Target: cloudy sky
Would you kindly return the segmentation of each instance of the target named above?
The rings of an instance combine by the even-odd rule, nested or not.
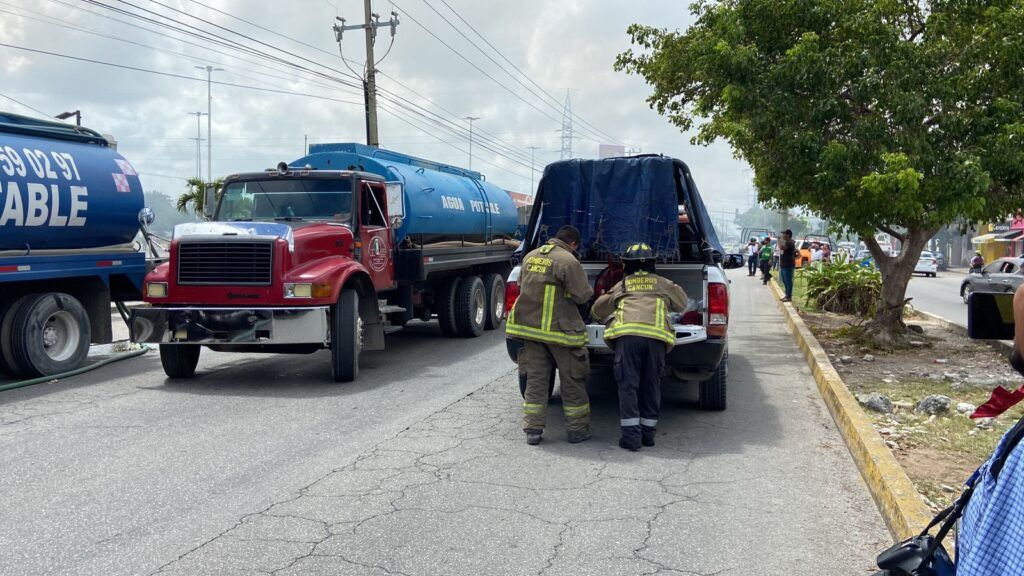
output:
[[[120,151],[140,170],[145,188],[176,196],[196,170],[196,111],[207,111],[205,72],[194,66],[215,65],[214,79],[231,85],[213,85],[213,175],[261,169],[302,156],[304,143],[365,141],[361,93],[340,57],[331,27],[339,14],[352,23],[362,22],[362,0],[0,0],[0,43],[157,72],[132,70],[0,46],[0,110],[35,115],[81,109],[84,125],[116,137]],[[517,192],[530,190],[530,146],[535,146],[537,179],[545,163],[559,159],[562,103],[569,89],[575,118],[575,157],[596,157],[599,143],[621,143],[633,150],[677,156],[688,162],[711,210],[730,213],[748,208],[751,196],[747,166],[733,159],[726,144],[698,148],[644,102],[650,90],[641,79],[612,71],[615,55],[628,47],[627,26],[633,22],[684,30],[692,18],[679,0],[398,0],[376,0],[373,7],[385,20],[394,9],[401,21],[391,50],[379,65],[381,146],[422,157],[465,166],[469,161],[466,116],[476,116],[472,166],[498,185]],[[362,31],[351,31],[343,39],[346,60],[364,60]],[[390,31],[381,29],[376,46],[378,59],[388,50]],[[202,169],[206,174],[206,150],[203,142]]]

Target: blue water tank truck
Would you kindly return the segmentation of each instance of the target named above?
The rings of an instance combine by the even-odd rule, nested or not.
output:
[[[132,165],[116,152],[99,133],[80,127],[0,112],[0,371],[11,377],[31,378],[65,372],[77,368],[87,356],[90,343],[109,343],[112,338],[112,303],[141,300],[142,281],[147,270],[146,257],[134,240],[140,228],[139,218],[144,202],[142,185]]]
[[[309,155],[264,171],[227,176],[218,198],[208,191],[209,222],[177,225],[171,242],[168,262],[155,268],[145,279],[145,300],[151,307],[132,309],[132,341],[158,344],[163,368],[172,379],[193,376],[202,347],[227,352],[307,353],[330,348],[333,380],[343,382],[357,377],[360,351],[385,349],[384,335],[415,319],[426,321],[435,316],[445,336],[473,337],[500,326],[505,312],[505,282],[516,243],[517,211],[509,195],[473,171],[354,143],[311,145]]]

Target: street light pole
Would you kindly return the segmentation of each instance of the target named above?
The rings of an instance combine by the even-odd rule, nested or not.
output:
[[[213,67],[208,65],[206,66],[195,66],[197,69],[206,70],[208,77],[208,112],[206,113],[208,121],[207,139],[208,147],[208,174],[207,183],[212,183],[212,94],[212,72],[217,71],[223,71],[223,69]],[[201,174],[198,176],[201,178]]]
[[[472,170],[472,161],[473,157],[472,153],[473,143],[473,122],[481,118],[479,117],[467,116],[462,119],[469,121],[469,169]]]
[[[209,114],[198,111],[187,113],[190,115],[195,115],[197,119],[197,135],[195,139],[197,146],[197,179],[202,180],[201,169],[201,141],[203,140],[201,137],[201,117]]]

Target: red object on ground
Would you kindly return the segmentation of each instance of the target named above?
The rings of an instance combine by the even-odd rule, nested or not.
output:
[[[996,417],[1023,400],[1024,400],[1024,385],[1019,389],[1010,392],[1001,386],[994,389],[990,399],[976,409],[971,415],[971,419]]]

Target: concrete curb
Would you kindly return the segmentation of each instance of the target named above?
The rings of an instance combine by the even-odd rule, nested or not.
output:
[[[799,316],[792,304],[779,302],[788,324],[807,360],[820,392],[892,535],[898,541],[915,535],[927,525],[933,515],[907,475],[873,427],[869,419],[832,365],[827,354]],[[771,282],[771,291],[778,301],[784,295],[776,283]]]

